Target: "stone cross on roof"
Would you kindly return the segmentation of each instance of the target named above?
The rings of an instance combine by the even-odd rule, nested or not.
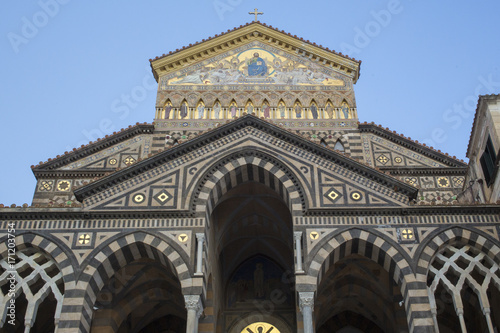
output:
[[[258,15],[263,15],[263,12],[258,12],[258,10],[259,9],[255,8],[254,12],[249,12],[250,15],[255,15],[255,22],[259,21],[258,20]]]

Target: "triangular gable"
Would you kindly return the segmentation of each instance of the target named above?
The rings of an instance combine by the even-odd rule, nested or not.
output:
[[[448,155],[430,148],[417,142],[376,125],[364,123],[359,125],[359,129],[362,134],[363,141],[364,153],[368,163],[382,169],[411,168],[463,168],[467,166],[466,163]]]
[[[416,189],[398,180],[349,158],[313,143],[263,120],[247,115],[187,142],[183,143],[97,181],[75,191],[78,200],[84,200],[87,209],[103,209],[107,210],[122,209],[155,209],[185,211],[191,209],[189,200],[196,191],[195,185],[208,169],[229,153],[234,152],[254,150],[270,156],[280,156],[280,161],[283,162],[301,185],[309,201],[308,206],[312,208],[330,208],[369,205],[392,207],[399,207],[407,205],[409,200],[416,195]],[[329,200],[327,191],[334,188],[343,200]],[[238,162],[244,164],[249,162]]]
[[[134,163],[139,159],[151,153],[151,135],[154,130],[154,126],[150,124],[137,124],[112,135],[86,145],[65,154],[54,159],[50,159],[44,163],[40,162],[39,166],[32,166],[32,170],[37,178],[41,175],[50,174],[56,172],[60,173],[89,172],[108,172],[120,168],[126,167]]]
[[[333,68],[338,72],[350,77],[355,84],[359,76],[359,72],[360,62],[347,56],[335,52],[304,40],[296,36],[293,36],[270,26],[258,22],[254,22],[228,32],[189,46],[154,59],[150,60],[154,75],[157,80],[166,74],[183,70],[188,66],[195,64],[202,64],[206,61],[233,49],[238,48],[246,44],[257,42],[263,45],[274,46],[276,49],[307,58],[316,63],[320,63],[329,68]]]

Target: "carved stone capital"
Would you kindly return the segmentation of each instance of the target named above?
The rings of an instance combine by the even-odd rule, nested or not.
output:
[[[308,307],[312,312],[314,305],[314,292],[299,292],[299,305],[302,312],[304,312],[304,308]]]
[[[185,306],[188,311],[191,310],[193,310],[197,312],[198,314],[198,311],[202,310],[202,308],[201,299],[199,295],[184,295],[185,301]]]
[[[294,232],[294,238],[296,242],[298,240],[299,242],[302,238],[303,232],[301,231],[298,231]]]
[[[205,239],[205,234],[203,233],[196,233],[196,237],[198,241],[199,242],[203,242]]]

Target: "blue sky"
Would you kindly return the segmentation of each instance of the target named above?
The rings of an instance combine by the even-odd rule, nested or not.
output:
[[[289,1],[204,0],[168,1],[108,1],[43,0],[5,2],[0,13],[0,100],[1,138],[4,149],[0,178],[0,204],[31,203],[36,181],[29,166],[138,122],[153,122],[156,90],[151,88],[152,76],[148,59],[225,31],[254,20],[248,13],[256,7],[265,14],[259,17],[262,22],[362,60],[361,76],[355,88],[360,121],[372,121],[461,158],[465,155],[478,94],[500,93],[500,21],[498,17],[500,2],[491,0],[473,2],[444,0],[438,1],[397,0],[383,1],[333,1],[329,0]],[[127,112],[117,112],[117,106],[123,106],[124,98],[136,89],[147,92],[128,103]]]

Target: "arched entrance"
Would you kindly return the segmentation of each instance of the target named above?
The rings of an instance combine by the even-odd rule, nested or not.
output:
[[[325,239],[313,258],[308,273],[317,277],[318,286],[314,312],[316,327],[316,332],[355,332],[359,331],[376,333],[381,332],[410,332],[409,327],[412,322],[407,314],[411,308],[414,300],[406,294],[408,283],[414,275],[405,258],[397,250],[394,244],[383,236],[354,228],[331,236]],[[316,270],[313,266],[320,267]]]
[[[351,254],[342,258],[326,272],[318,289],[315,311],[317,333],[338,332],[395,333],[407,331],[407,326],[404,308],[399,303],[403,298],[398,286],[383,267],[370,259],[358,254]]]
[[[186,314],[184,296],[181,291],[190,281],[190,272],[186,270],[185,257],[167,237],[139,231],[128,234],[123,234],[118,237],[94,250],[84,262],[84,270],[80,280],[89,282],[81,284],[81,292],[87,295],[81,299],[85,302],[80,310],[82,323],[88,322],[89,329],[80,331],[111,332],[125,333],[130,332],[174,332],[186,330]]]
[[[141,258],[130,263],[118,270],[106,283],[98,294],[94,307],[94,315],[91,331],[126,333],[130,332],[145,333],[181,332],[186,332],[186,314],[183,297],[178,279],[172,271],[161,263],[148,258]]]
[[[278,331],[289,332],[294,325],[295,317],[294,282],[290,277],[294,268],[293,247],[293,230],[290,209],[277,192],[268,186],[256,181],[247,181],[233,187],[216,201],[210,219],[210,255],[215,266],[213,270],[216,294],[217,332],[240,332],[246,326],[260,322],[264,322],[283,327]],[[256,172],[264,172],[256,167]]]

